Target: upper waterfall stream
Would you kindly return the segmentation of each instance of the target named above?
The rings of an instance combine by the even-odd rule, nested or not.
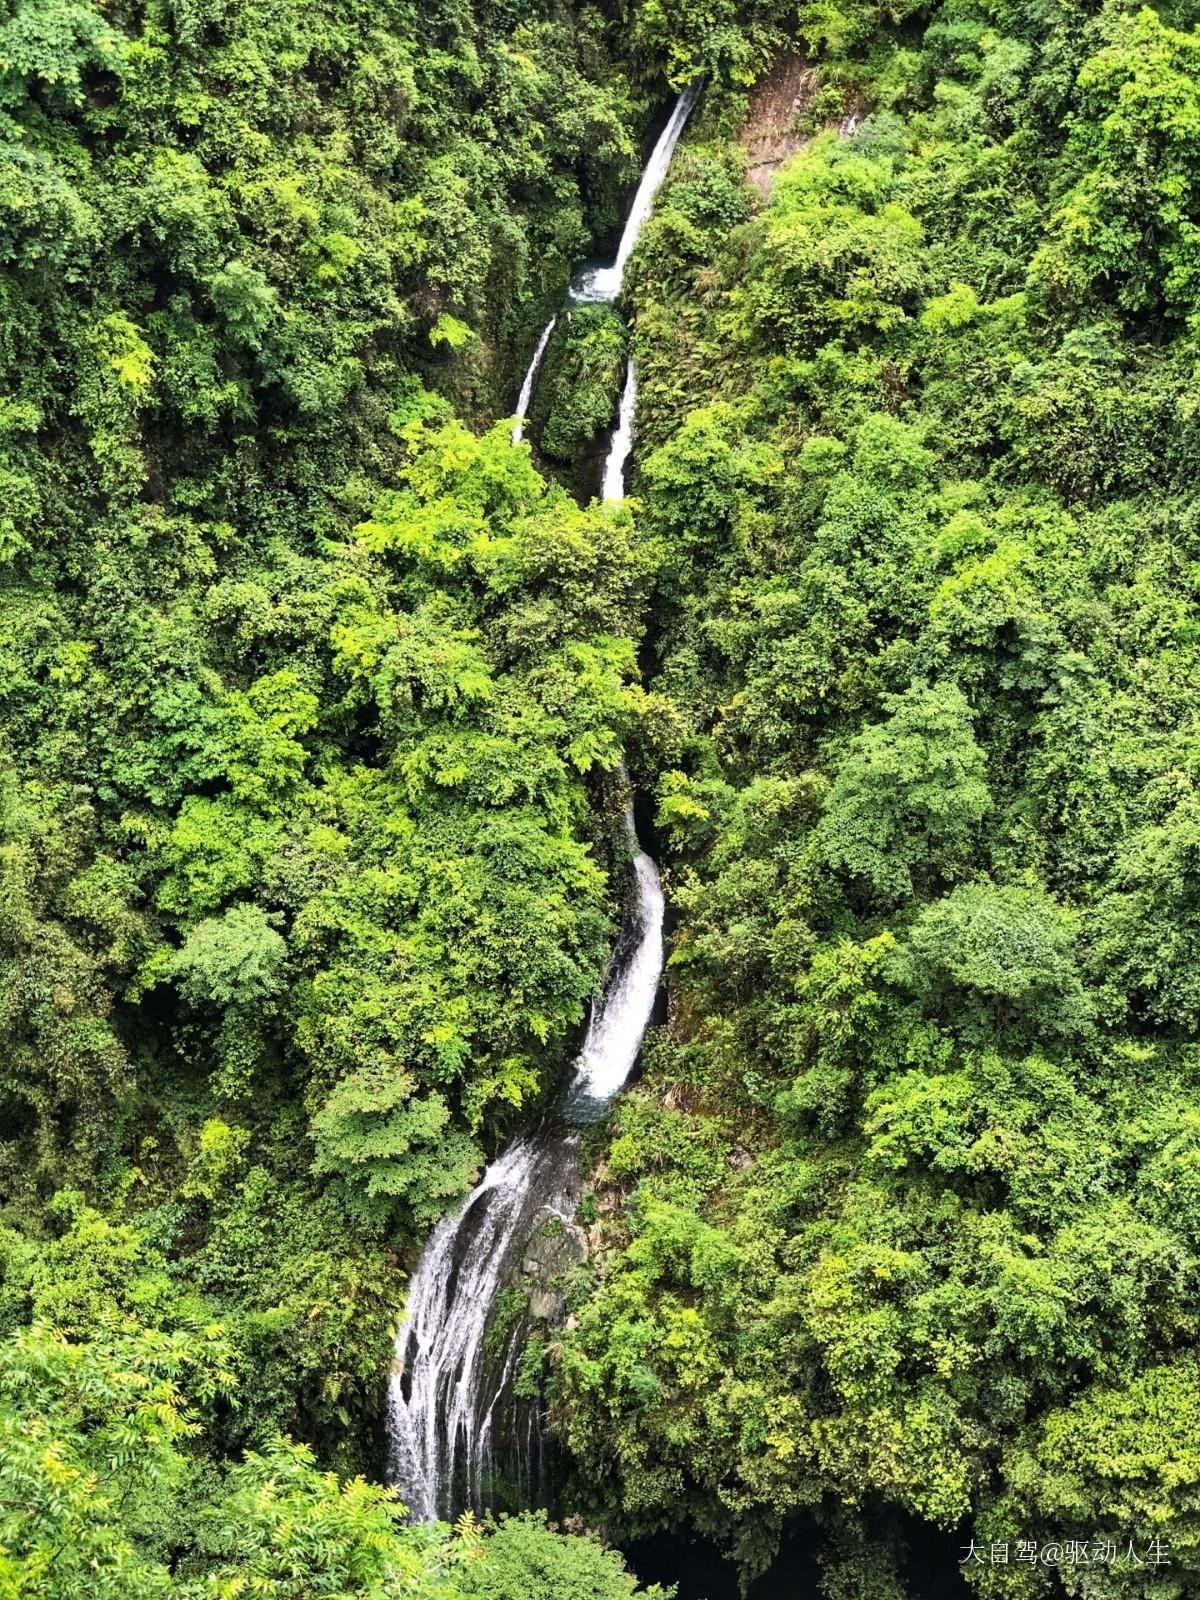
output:
[[[621,292],[625,267],[651,210],[655,196],[667,172],[675,147],[700,94],[701,84],[697,80],[683,89],[650,155],[633,198],[613,263],[583,263],[573,275],[566,296],[568,305],[613,303]],[[557,321],[557,312],[545,326],[536,344],[519,393],[512,436],[515,443],[521,439],[541,363]],[[607,499],[620,497],[624,480],[611,479],[606,467],[603,497]],[[628,451],[628,443],[620,463],[622,470]],[[632,416],[632,400],[628,411]]]
[[[522,1347],[518,1328],[489,1341],[489,1321],[499,1291],[512,1279],[539,1223],[570,1224],[580,1195],[580,1127],[602,1116],[634,1067],[651,1014],[663,965],[663,897],[655,862],[639,848],[631,803],[624,814],[633,876],[631,903],[569,1082],[550,1116],[538,1128],[519,1134],[487,1170],[457,1212],[439,1222],[427,1241],[409,1290],[406,1316],[398,1332],[386,1414],[389,1475],[414,1517],[426,1521],[495,1503],[495,1474],[502,1470],[528,1500],[538,1499],[542,1481],[542,1442],[536,1405],[515,1395],[512,1382]],[[577,273],[569,297],[574,302],[612,300],[620,291],[623,271],[699,92],[697,83],[683,90],[647,162],[613,263]],[[603,499],[622,498],[626,463],[632,446],[636,377],[631,358],[604,471]],[[513,438],[519,440],[554,318],[537,343],[518,401]]]

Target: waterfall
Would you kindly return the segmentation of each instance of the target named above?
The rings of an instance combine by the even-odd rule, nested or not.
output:
[[[663,896],[656,865],[650,856],[639,849],[631,803],[625,813],[625,831],[634,854],[635,906],[629,952],[619,946],[614,960],[619,976],[593,1014],[572,1078],[558,1110],[565,1122],[576,1125],[599,1120],[623,1086],[635,1064],[643,1036],[652,1013],[663,964]]]
[[[633,420],[637,394],[636,372],[634,362],[631,356],[627,366],[625,382],[619,405],[618,417],[606,459],[602,487],[602,498],[606,501],[621,499],[624,493],[625,468],[633,443]]]
[[[696,79],[682,91],[654,147],[638,185],[613,263],[604,265],[586,265],[575,276],[567,298],[574,303],[601,303],[614,301],[621,292],[624,270],[645,222],[650,214],[654,198],[667,172],[675,147],[700,93],[701,83]]]
[[[594,1006],[586,1036],[564,1096],[542,1127],[517,1137],[489,1167],[457,1213],[439,1222],[428,1240],[410,1286],[406,1319],[399,1330],[387,1409],[389,1476],[418,1520],[450,1517],[465,1505],[482,1511],[493,1499],[492,1479],[498,1461],[497,1412],[510,1406],[510,1380],[520,1351],[511,1336],[502,1354],[488,1347],[488,1322],[499,1291],[514,1274],[536,1226],[550,1217],[569,1225],[581,1192],[579,1149],[581,1126],[602,1116],[632,1070],[651,1014],[663,963],[663,896],[655,863],[638,847],[631,804],[623,822],[633,855],[634,903],[617,945],[603,996]],[[526,1401],[527,1460],[517,1466],[526,1498],[535,1498],[542,1436],[532,1406]]]
[[[641,177],[612,263],[587,263],[574,274],[567,293],[567,304],[601,304],[615,302],[621,291],[625,266],[635,246],[643,226],[650,214],[654,198],[667,172],[675,147],[699,96],[701,84],[698,79],[684,88],[655,144]],[[512,433],[513,443],[520,442],[540,365],[557,322],[557,313],[543,329],[536,344],[519,393]],[[633,380],[630,375],[626,385],[627,393]]]
[[[581,1127],[602,1117],[634,1067],[662,974],[664,902],[657,867],[639,847],[631,802],[626,805],[623,826],[631,860],[632,899],[569,1082],[553,1111],[538,1128],[520,1134],[486,1170],[457,1212],[438,1223],[428,1239],[410,1285],[405,1319],[398,1330],[386,1412],[389,1477],[418,1521],[452,1516],[465,1506],[479,1511],[496,1502],[496,1468],[514,1479],[526,1503],[540,1497],[544,1446],[535,1402],[516,1396],[513,1381],[521,1352],[524,1323],[490,1338],[489,1329],[498,1294],[515,1276],[536,1229],[545,1222],[569,1227],[582,1190],[579,1162]],[[616,298],[625,265],[700,89],[692,84],[682,93],[644,171],[613,265],[591,271],[589,298]],[[623,497],[625,468],[632,444],[637,376],[631,359],[602,479],[605,501]],[[554,327],[554,318],[541,334],[522,387],[512,439],[519,441],[542,357]]]
[[[521,441],[536,378],[550,338],[557,322],[557,316],[553,316],[544,328],[535,348],[520,391],[515,415],[517,419],[512,429],[511,438],[514,444]]]

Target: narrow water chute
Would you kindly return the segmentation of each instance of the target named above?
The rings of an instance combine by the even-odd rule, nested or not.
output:
[[[636,368],[631,356],[627,365],[626,376],[619,405],[618,416],[605,464],[602,486],[602,500],[611,501],[623,498],[625,488],[625,471],[633,440],[633,425],[637,394]]]
[[[516,412],[516,420],[512,429],[511,438],[514,444],[521,441],[537,375],[547,347],[557,321],[557,316],[553,316],[543,330],[535,348],[520,391]]]
[[[681,92],[644,168],[621,235],[613,263],[587,263],[573,275],[567,294],[567,304],[605,304],[614,302],[621,293],[625,267],[650,214],[655,196],[666,174],[677,143],[700,94],[701,82],[696,79]],[[544,327],[535,346],[520,389],[512,434],[514,444],[522,439],[538,373],[557,322],[557,312]]]
[[[681,93],[650,155],[634,196],[618,246],[616,257],[611,264],[587,264],[573,278],[567,299],[574,303],[604,303],[614,301],[621,292],[625,268],[652,208],[653,201],[669,167],[675,147],[698,98],[701,87],[700,80],[693,80]]]

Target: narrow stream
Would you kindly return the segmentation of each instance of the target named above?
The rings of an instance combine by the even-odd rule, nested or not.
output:
[[[557,314],[550,319],[543,330],[536,345],[520,391],[516,412],[516,421],[512,429],[511,438],[514,444],[521,442],[524,431],[524,427],[538,372],[547,347],[557,322]]]
[[[480,1512],[509,1498],[526,1505],[546,1500],[545,1454],[538,1403],[518,1392],[517,1372],[527,1324],[522,1317],[507,1331],[491,1318],[499,1294],[519,1270],[536,1233],[569,1229],[582,1188],[579,1160],[581,1127],[602,1117],[632,1071],[652,1012],[663,963],[663,898],[656,865],[639,847],[631,803],[624,819],[633,875],[632,905],[619,936],[573,1075],[554,1111],[540,1126],[519,1135],[491,1165],[457,1212],[438,1223],[427,1241],[410,1286],[406,1316],[398,1331],[386,1413],[389,1476],[416,1520],[450,1518],[466,1507]],[[617,298],[628,259],[700,90],[692,83],[681,94],[641,176],[614,263],[586,265],[577,272],[568,295],[569,303],[602,303]],[[622,498],[625,466],[632,446],[637,377],[631,357],[604,472],[603,499]],[[555,318],[540,336],[519,395],[513,438],[519,440]]]

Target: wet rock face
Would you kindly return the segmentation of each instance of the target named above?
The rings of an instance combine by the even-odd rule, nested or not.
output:
[[[555,1322],[562,1320],[565,1308],[563,1285],[567,1274],[587,1254],[583,1232],[573,1223],[568,1223],[555,1213],[540,1216],[526,1247],[521,1264],[521,1285],[528,1298],[530,1315],[533,1320]]]

